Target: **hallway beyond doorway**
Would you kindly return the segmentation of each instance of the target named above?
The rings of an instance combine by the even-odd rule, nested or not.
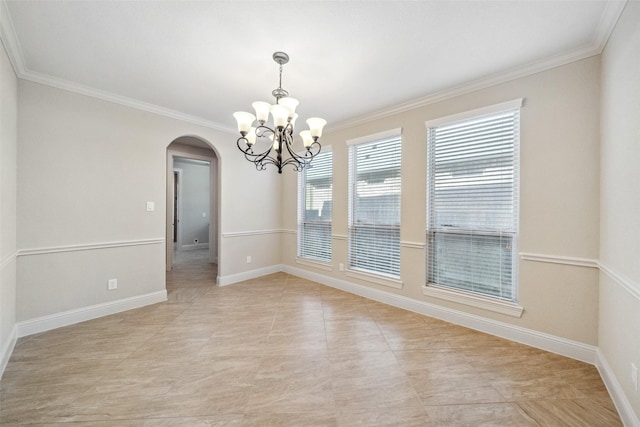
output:
[[[172,291],[182,288],[190,288],[210,286],[216,286],[216,281],[218,268],[217,264],[213,264],[209,263],[209,251],[207,247],[202,249],[178,251],[174,249],[173,254],[173,269],[166,272],[166,284],[170,300],[172,296],[180,295],[180,292],[174,294]]]

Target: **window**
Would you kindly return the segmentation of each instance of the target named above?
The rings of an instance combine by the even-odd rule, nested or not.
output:
[[[331,240],[332,200],[332,152],[323,150],[298,176],[298,257],[319,261],[330,262],[332,250]]]
[[[516,262],[518,230],[519,110],[522,100],[510,102],[467,114],[428,123],[427,224],[427,284],[456,289],[508,301],[516,301]]]
[[[349,269],[390,276],[400,278],[400,240],[401,144],[400,129],[389,132],[347,142],[349,143]]]

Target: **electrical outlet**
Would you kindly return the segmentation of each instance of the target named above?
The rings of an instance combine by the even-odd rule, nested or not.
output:
[[[339,271],[342,271],[340,272],[344,271],[344,265],[345,264],[341,263],[339,265]]]
[[[246,263],[250,264],[252,262],[252,258],[251,256],[247,256],[246,259]]]
[[[109,279],[108,282],[108,290],[113,290],[117,289],[118,284],[116,283],[118,282],[117,279]]]
[[[635,392],[638,392],[638,369],[635,364],[631,363],[631,374],[632,384]]]

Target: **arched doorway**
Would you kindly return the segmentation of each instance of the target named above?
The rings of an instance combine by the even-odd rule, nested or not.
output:
[[[167,147],[166,218],[166,270],[171,272],[177,260],[182,259],[179,254],[187,254],[191,262],[202,262],[217,265],[220,259],[220,245],[219,220],[220,216],[219,189],[219,155],[207,141],[195,136],[182,136],[171,142]],[[200,256],[204,251],[205,256]]]

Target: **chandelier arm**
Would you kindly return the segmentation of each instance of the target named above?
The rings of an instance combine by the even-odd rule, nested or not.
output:
[[[322,149],[322,145],[317,141],[315,141],[311,143],[308,148],[305,148],[305,151],[303,155],[306,159],[309,159],[309,161],[319,154]],[[317,151],[314,152],[314,151],[317,147]]]
[[[253,150],[251,146],[244,148],[240,145],[240,141],[244,141],[246,145],[247,140],[244,136],[237,139],[237,145],[241,152],[243,152],[247,160],[257,164],[263,162],[265,158],[271,158],[269,155],[272,149],[271,145],[266,151],[257,154],[253,152]]]
[[[294,154],[291,147],[293,143],[293,139],[290,124],[284,129],[283,134],[283,141],[286,148],[289,154],[293,156]]]
[[[293,140],[290,133],[289,135],[288,133],[287,138],[286,148],[293,162],[294,161],[295,161],[299,163],[305,163],[306,161],[305,156],[302,156],[298,154],[294,151],[292,147],[293,143]],[[289,161],[290,159],[286,160]]]
[[[301,171],[305,166],[309,164],[309,162],[307,161],[300,161],[296,159],[292,158],[289,158],[282,162],[282,167],[284,167],[290,164],[298,171]]]
[[[299,155],[297,159],[292,157],[287,159],[283,162],[282,163],[280,167],[281,169],[287,166],[288,165],[292,165],[295,171],[300,172],[306,167],[310,164],[311,159],[306,159],[302,158],[301,159]]]
[[[320,143],[316,141],[311,144],[307,149],[306,147],[303,155],[297,153],[289,146],[286,147],[291,157],[297,162],[303,164],[309,164],[312,160],[316,156],[320,153],[321,149]],[[314,152],[315,148],[318,150]]]
[[[256,160],[250,160],[256,162],[262,162],[268,159],[268,163],[270,163],[280,168],[280,162],[273,157],[268,155],[275,149],[271,143],[265,152],[254,156]],[[260,137],[268,137],[269,134],[272,134],[274,140],[278,138],[278,134],[277,130],[272,129],[262,124],[256,128],[256,134]]]
[[[316,156],[321,152],[321,145],[318,141],[314,141],[307,149],[304,155],[305,157],[309,157],[309,160],[313,159]],[[317,149],[316,153],[313,152],[316,147]]]
[[[265,170],[265,165],[270,164],[274,165],[280,169],[281,168],[280,163],[276,159],[271,156],[268,155],[268,152],[267,152],[254,159],[246,159],[251,161],[256,164],[256,167],[260,166],[258,170]]]
[[[255,164],[257,170],[260,171],[266,170],[266,165],[271,164],[278,168],[278,172],[282,174],[282,168],[286,163],[282,163],[280,152],[277,159],[269,155],[273,150],[273,146],[270,145],[266,151],[257,154],[253,152],[252,147],[242,148],[239,141],[244,141],[246,145],[247,140],[244,136],[237,139],[237,147],[244,153],[245,159]],[[301,167],[297,166],[295,170],[302,171]],[[267,127],[263,127],[270,131],[272,130]],[[289,145],[286,142],[285,145]],[[300,163],[296,161],[296,163]]]
[[[266,165],[271,164],[279,168],[280,170],[281,166],[278,163],[274,158],[269,156],[260,160],[259,162],[256,162],[256,167],[260,170],[264,170],[266,169]]]
[[[275,130],[269,127],[264,124],[260,124],[260,125],[256,127],[256,135],[259,137],[266,137],[269,133],[273,134],[275,139],[276,132]]]
[[[290,158],[289,158],[283,162],[283,165],[294,163],[301,165],[304,167],[304,165],[308,164],[311,159],[299,155],[288,148],[288,152],[290,153]]]
[[[281,167],[277,161],[273,157],[265,155],[265,153],[263,153],[263,155],[258,158],[254,159],[248,158],[247,159],[255,164],[257,170],[262,171],[262,170],[266,170],[266,165],[271,164],[279,168],[280,169]]]
[[[292,148],[293,142],[292,132],[293,128],[290,123],[280,132],[281,138],[279,142],[280,149],[277,162],[273,163],[278,167],[278,172],[282,174],[282,169],[289,164],[298,172],[299,172],[309,163],[310,159],[306,159],[302,156],[298,155]],[[283,144],[290,157],[283,161],[282,158]]]

